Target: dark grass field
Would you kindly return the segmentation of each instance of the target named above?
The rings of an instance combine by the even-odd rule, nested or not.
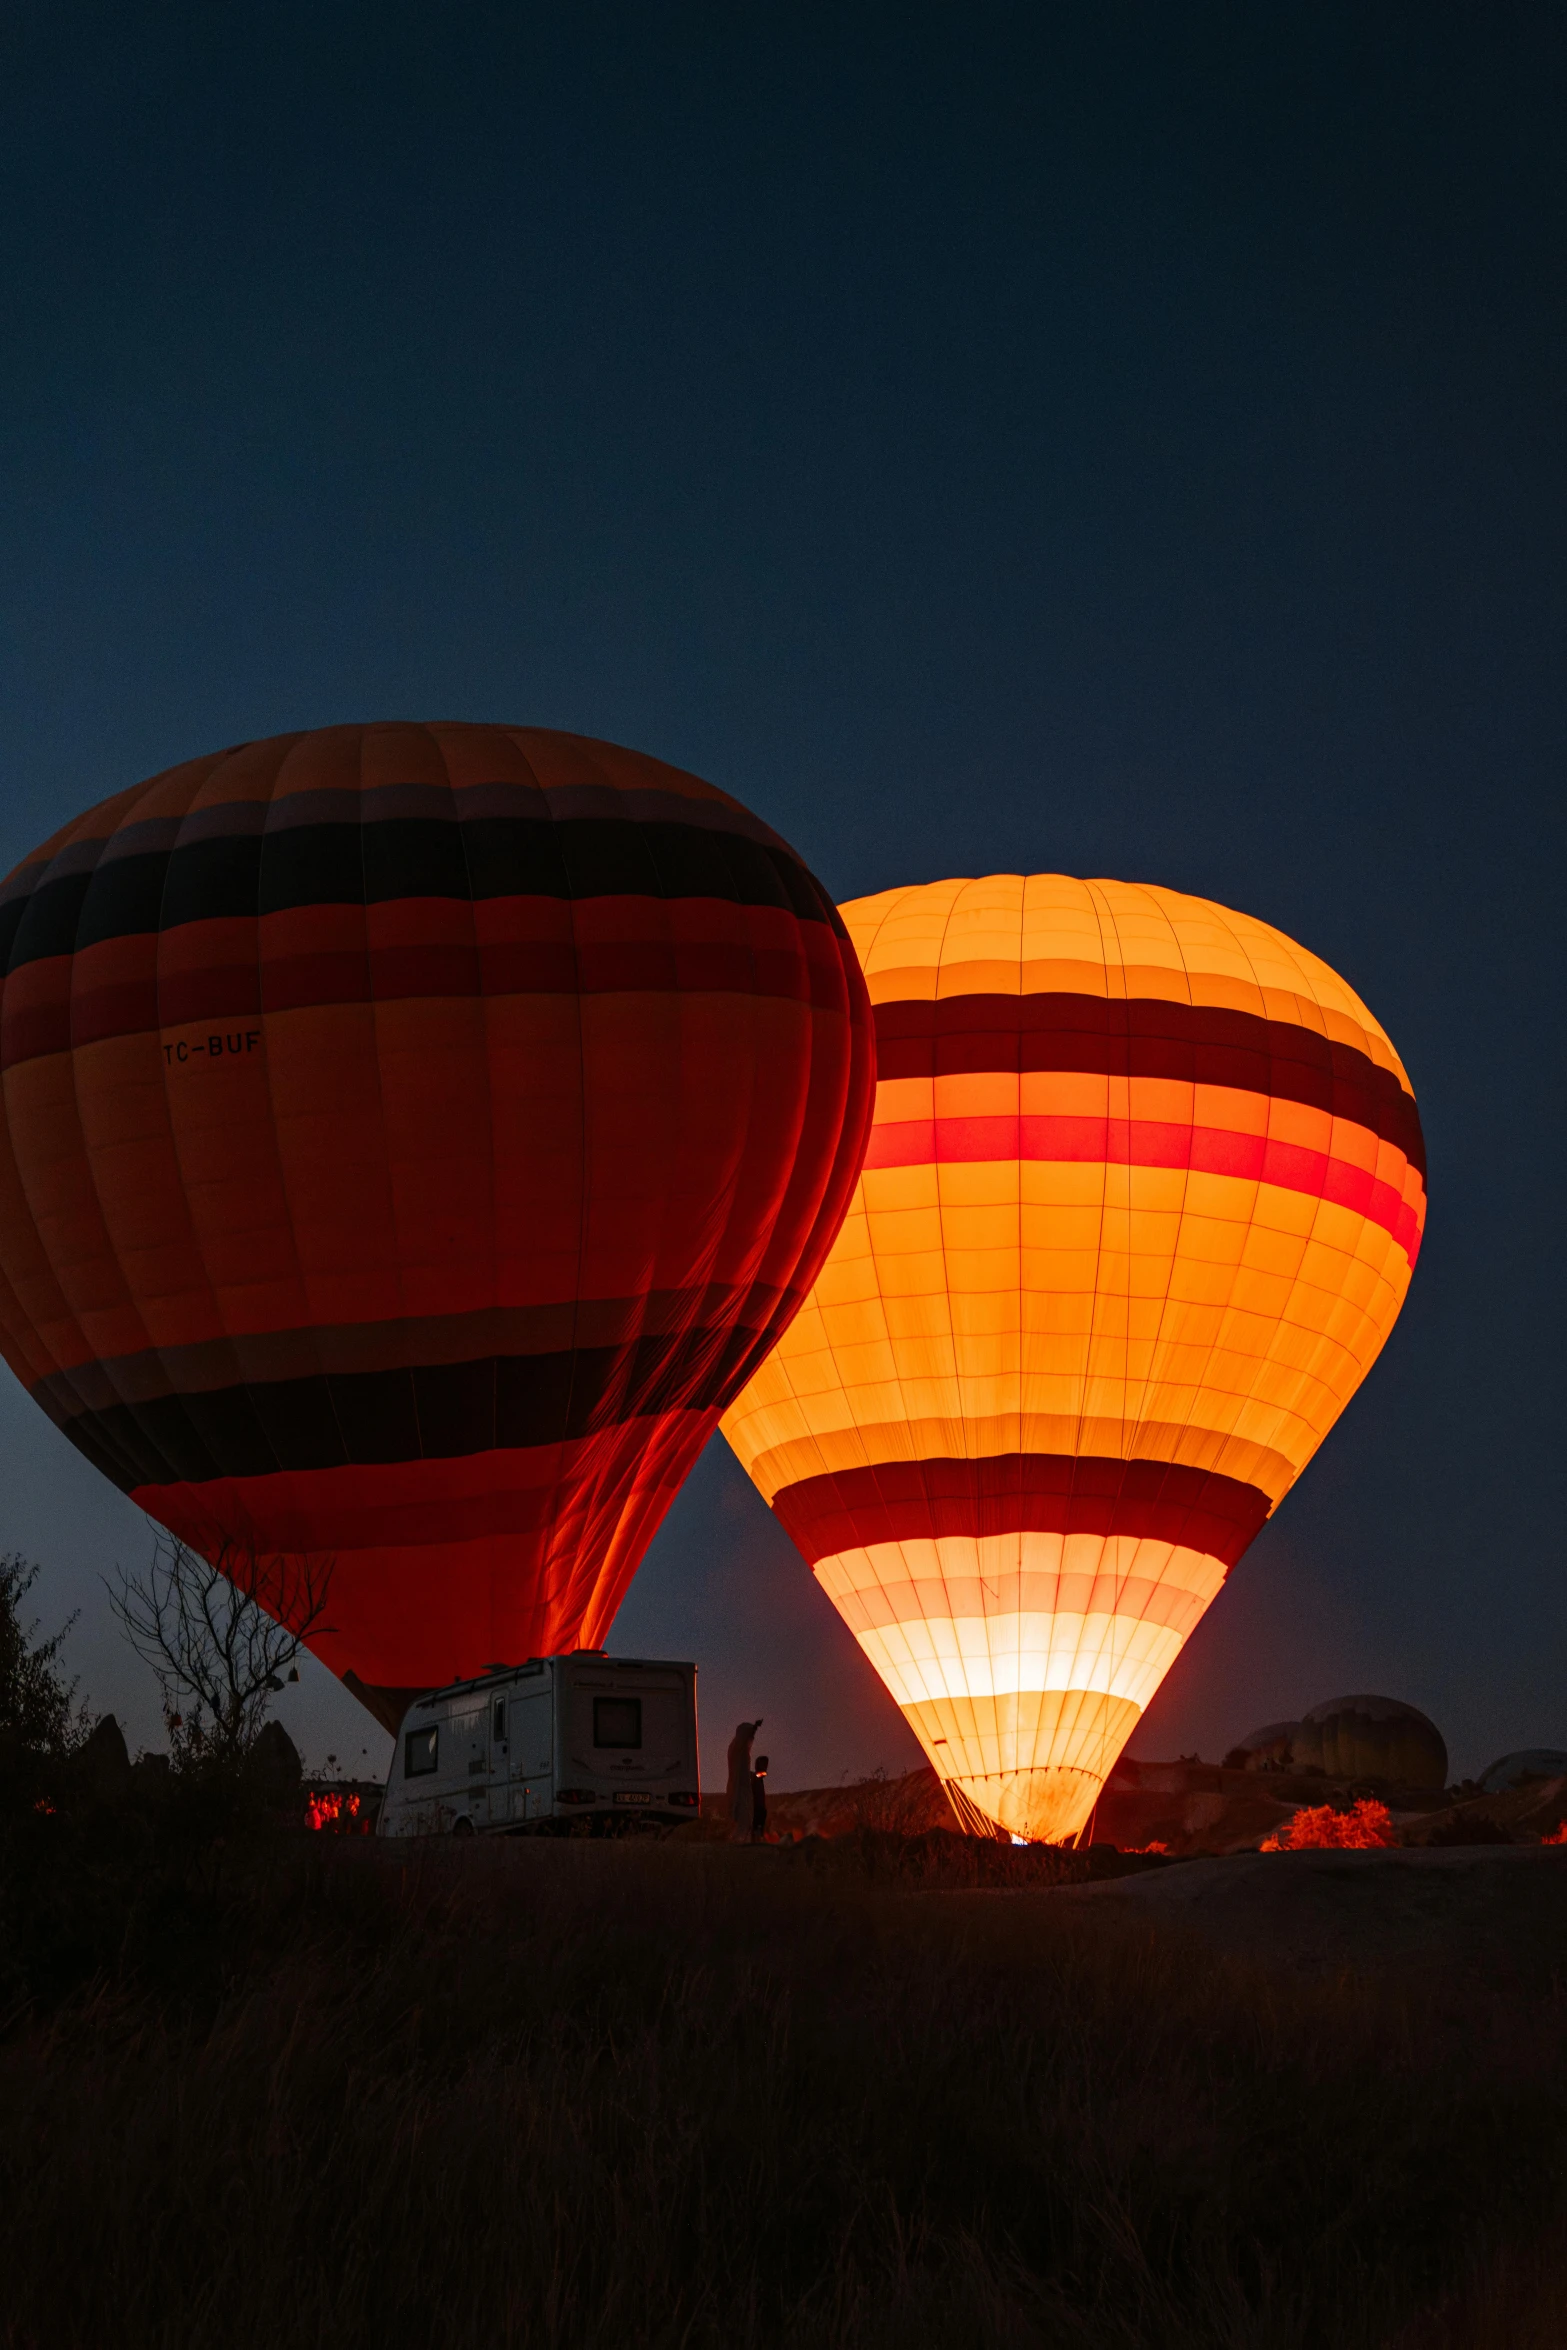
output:
[[[54,1854],[36,1837],[9,1880],[7,2021],[0,2051],[0,2338],[7,2344],[443,2350],[991,2346],[1540,2350],[1567,2340],[1567,2015],[1551,1949],[1516,1967],[1407,1966],[1362,1976],[1229,1960],[1172,1929],[1048,1889],[948,1889],[959,1862],[873,1835],[789,1853],[656,1845],[379,1846],[281,1835],[139,1857],[122,1836]]]

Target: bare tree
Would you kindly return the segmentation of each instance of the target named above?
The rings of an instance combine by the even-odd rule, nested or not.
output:
[[[258,1735],[270,1702],[310,1634],[331,1629],[324,1621],[332,1564],[287,1554],[263,1557],[252,1542],[225,1536],[210,1559],[159,1527],[149,1567],[139,1575],[116,1567],[116,1583],[109,1586],[111,1605],[133,1647],[159,1679],[167,1722],[177,1758],[225,1763],[242,1758]]]

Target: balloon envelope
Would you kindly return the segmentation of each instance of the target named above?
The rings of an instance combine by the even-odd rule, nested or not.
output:
[[[1308,1710],[1295,1730],[1291,1745],[1291,1761],[1296,1769],[1320,1769],[1333,1777],[1382,1779],[1413,1787],[1443,1787],[1447,1784],[1448,1760],[1444,1737],[1426,1714],[1404,1702],[1369,1693],[1328,1700]]]
[[[1567,1751],[1553,1749],[1517,1750],[1497,1760],[1484,1771],[1477,1784],[1487,1793],[1501,1793],[1525,1778],[1567,1776]]]
[[[1409,1080],[1381,1026],[1329,967],[1265,924],[1166,889],[1048,876],[1000,876],[889,891],[844,907],[875,1005],[879,1074],[873,1130],[851,1211],[805,1309],[723,1421],[728,1438],[883,1676],[940,1775],[987,1820],[1035,1838],[1076,1833],[1143,1709],[1228,1572],[1314,1452],[1381,1350],[1406,1292],[1424,1221],[1424,1154]]]
[[[1297,1719],[1260,1726],[1248,1734],[1225,1754],[1224,1763],[1225,1768],[1281,1769],[1290,1767],[1294,1739],[1301,1726]]]
[[[203,1549],[227,1537],[334,1563],[323,1656],[390,1716],[404,1691],[535,1653],[600,1642],[654,1528],[718,1416],[799,1304],[843,1215],[869,1116],[873,1048],[862,980],[838,915],[789,848],[723,793],[660,762],[602,743],[522,727],[383,724],[279,737],[196,759],[98,806],[27,859],[1,891],[0,1350],[36,1399],[79,1448],[153,1515]]]

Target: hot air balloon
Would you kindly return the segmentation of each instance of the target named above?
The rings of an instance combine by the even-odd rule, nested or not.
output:
[[[504,1661],[600,1643],[652,1533],[717,1418],[799,1305],[841,1220],[858,1168],[871,1106],[873,1042],[863,983],[838,914],[786,844],[719,790],[651,758],[585,738],[513,726],[382,724],[280,736],[196,759],[106,801],[47,842],[0,889],[0,1352],[58,1428],[148,1513],[211,1557],[224,1543],[331,1565],[330,1625],[312,1644],[392,1727],[409,1694]]]
[[[1528,1777],[1567,1777],[1567,1752],[1553,1749],[1516,1750],[1497,1760],[1481,1774],[1478,1784],[1486,1793],[1501,1793]]]
[[[1296,1727],[1291,1743],[1291,1764],[1296,1769],[1320,1769],[1334,1777],[1382,1779],[1413,1787],[1443,1787],[1447,1784],[1448,1756],[1443,1736],[1427,1715],[1407,1703],[1378,1695],[1356,1695],[1323,1702],[1309,1710]]]
[[[1413,1092],[1384,1030],[1325,964],[1264,923],[1167,889],[1047,876],[963,880],[892,890],[843,908],[875,1005],[879,1074],[873,1130],[850,1213],[805,1308],[722,1422],[730,1442],[883,1677],[968,1825],[1051,1840],[1082,1831],[1108,1771],[1193,1627],[1370,1369],[1403,1302],[1424,1224],[1424,1157]]]
[[[1266,1724],[1252,1731],[1224,1754],[1223,1767],[1259,1771],[1284,1770],[1293,1767],[1294,1740],[1302,1728],[1299,1719]]]

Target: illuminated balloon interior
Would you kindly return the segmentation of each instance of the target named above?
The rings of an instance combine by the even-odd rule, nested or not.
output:
[[[1054,876],[998,876],[890,890],[842,908],[874,1005],[879,1075],[870,1144],[848,1217],[804,1308],[722,1422],[730,1442],[885,1681],[964,1816],[1036,1839],[1081,1832],[1109,1770],[1193,1628],[1372,1367],[1407,1293],[1425,1216],[1424,1151],[1410,1082],[1385,1032],[1344,980],[1268,924],[1163,888]]]

